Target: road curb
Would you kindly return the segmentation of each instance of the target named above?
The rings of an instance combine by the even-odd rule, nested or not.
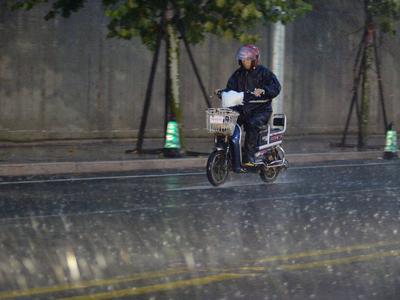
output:
[[[207,157],[198,157],[196,158],[162,159],[128,160],[110,161],[56,162],[46,163],[48,162],[34,163],[6,164],[0,164],[0,176],[17,176],[40,175],[47,175],[81,173],[121,172],[122,171],[153,170],[168,169],[180,169],[205,167],[207,159]],[[340,152],[292,154],[287,154],[287,158],[290,163],[305,163],[342,160],[373,159],[379,159],[382,155],[382,151],[367,151],[363,152]]]

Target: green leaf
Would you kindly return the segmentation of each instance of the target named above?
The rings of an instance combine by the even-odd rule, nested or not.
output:
[[[311,10],[311,5],[308,1],[298,0],[211,0],[207,1],[177,0],[172,1],[160,0],[102,0],[104,11],[109,20],[108,28],[109,32],[108,37],[114,37],[128,39],[137,36],[141,38],[142,42],[150,48],[154,48],[158,33],[161,29],[159,25],[167,3],[173,6],[169,7],[173,15],[172,21],[177,28],[182,28],[189,43],[196,44],[204,40],[205,34],[209,32],[223,37],[237,39],[241,41],[256,41],[257,36],[245,33],[256,25],[261,23],[265,24],[280,21],[286,23],[291,21],[296,17],[302,15]],[[44,16],[47,20],[58,16],[69,17],[72,13],[80,10],[88,0],[19,0],[13,6],[22,9],[29,9],[42,3],[50,2],[52,9]],[[375,6],[374,10],[380,10],[379,6]],[[388,30],[390,26],[383,22]]]

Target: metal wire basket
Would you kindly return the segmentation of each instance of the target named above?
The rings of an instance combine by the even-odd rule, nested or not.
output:
[[[211,133],[219,133],[225,135],[232,135],[236,124],[239,113],[236,112],[228,108],[210,108],[206,110],[206,116],[207,130]]]

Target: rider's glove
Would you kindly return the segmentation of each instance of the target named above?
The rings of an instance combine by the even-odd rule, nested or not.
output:
[[[222,96],[222,91],[223,93],[224,89],[218,89],[214,91],[216,92],[215,93],[220,100]]]

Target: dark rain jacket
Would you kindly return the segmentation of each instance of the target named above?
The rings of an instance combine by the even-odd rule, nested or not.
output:
[[[251,118],[253,115],[265,112],[272,112],[271,100],[280,94],[281,85],[273,72],[267,68],[261,65],[257,65],[254,69],[248,70],[242,67],[238,68],[231,76],[228,81],[226,90],[233,90],[239,92],[244,92],[244,106],[236,108],[246,118]],[[258,97],[250,93],[256,89],[256,88],[265,90],[265,94]]]

